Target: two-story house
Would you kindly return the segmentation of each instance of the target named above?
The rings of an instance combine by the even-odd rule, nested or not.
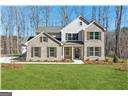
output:
[[[51,27],[44,28],[44,31],[42,32],[38,32],[38,34],[34,37],[28,41],[26,42],[27,48],[27,55],[26,60],[28,61],[32,60],[30,61],[60,61],[65,59],[69,59],[76,60],[74,59],[87,60],[85,59],[96,60],[94,59],[104,60],[105,58],[105,50],[104,39],[105,29],[99,24],[95,21],[87,22],[89,21],[85,20],[82,16],[80,16],[74,20],[67,25],[63,28],[58,27],[50,28]]]

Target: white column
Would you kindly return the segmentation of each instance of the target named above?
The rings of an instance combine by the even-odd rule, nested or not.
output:
[[[74,49],[73,51],[74,48],[72,46],[72,61],[74,57]]]
[[[64,47],[62,47],[62,59],[64,59]]]

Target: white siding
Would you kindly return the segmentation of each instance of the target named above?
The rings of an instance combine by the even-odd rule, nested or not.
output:
[[[104,60],[105,58],[105,52],[104,54],[105,50],[104,45],[105,47],[104,42],[104,32],[94,24],[91,25],[91,26],[87,28],[84,32],[85,33],[84,36],[85,37],[84,40],[84,59],[86,60],[88,58],[92,60],[95,59],[99,58],[100,60]],[[101,47],[101,57],[93,56],[87,57],[87,47]],[[96,32],[94,31],[101,32],[101,40],[87,40],[87,37],[86,39],[87,35],[87,32]]]
[[[63,42],[67,41],[65,39],[65,34],[68,33],[78,33],[88,25],[82,21],[78,18],[76,19],[70,23],[65,27],[61,30],[61,41]],[[82,25],[80,25],[80,22],[82,22]],[[80,39],[82,38],[80,37],[79,37]]]

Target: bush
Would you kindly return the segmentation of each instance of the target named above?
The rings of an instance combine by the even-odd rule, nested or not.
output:
[[[121,71],[128,71],[128,64],[126,63],[121,63],[117,65],[116,69],[120,70]]]
[[[115,54],[113,60],[114,63],[118,63],[118,61],[119,61],[117,56]]]

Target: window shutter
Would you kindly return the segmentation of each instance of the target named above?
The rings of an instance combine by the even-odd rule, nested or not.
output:
[[[55,52],[55,57],[57,57],[57,48],[56,47],[54,48]]]
[[[90,47],[87,47],[87,57],[91,56],[90,55]]]
[[[40,42],[42,42],[42,37],[40,37]]]
[[[99,38],[101,41],[101,32],[99,32]]]
[[[47,57],[49,57],[49,47],[47,47]]]
[[[66,36],[65,39],[68,40],[68,34],[66,32]]]
[[[41,47],[39,47],[39,57],[41,57]]]
[[[101,47],[99,47],[99,55],[101,58]]]
[[[33,47],[31,47],[31,57],[33,57]]]

